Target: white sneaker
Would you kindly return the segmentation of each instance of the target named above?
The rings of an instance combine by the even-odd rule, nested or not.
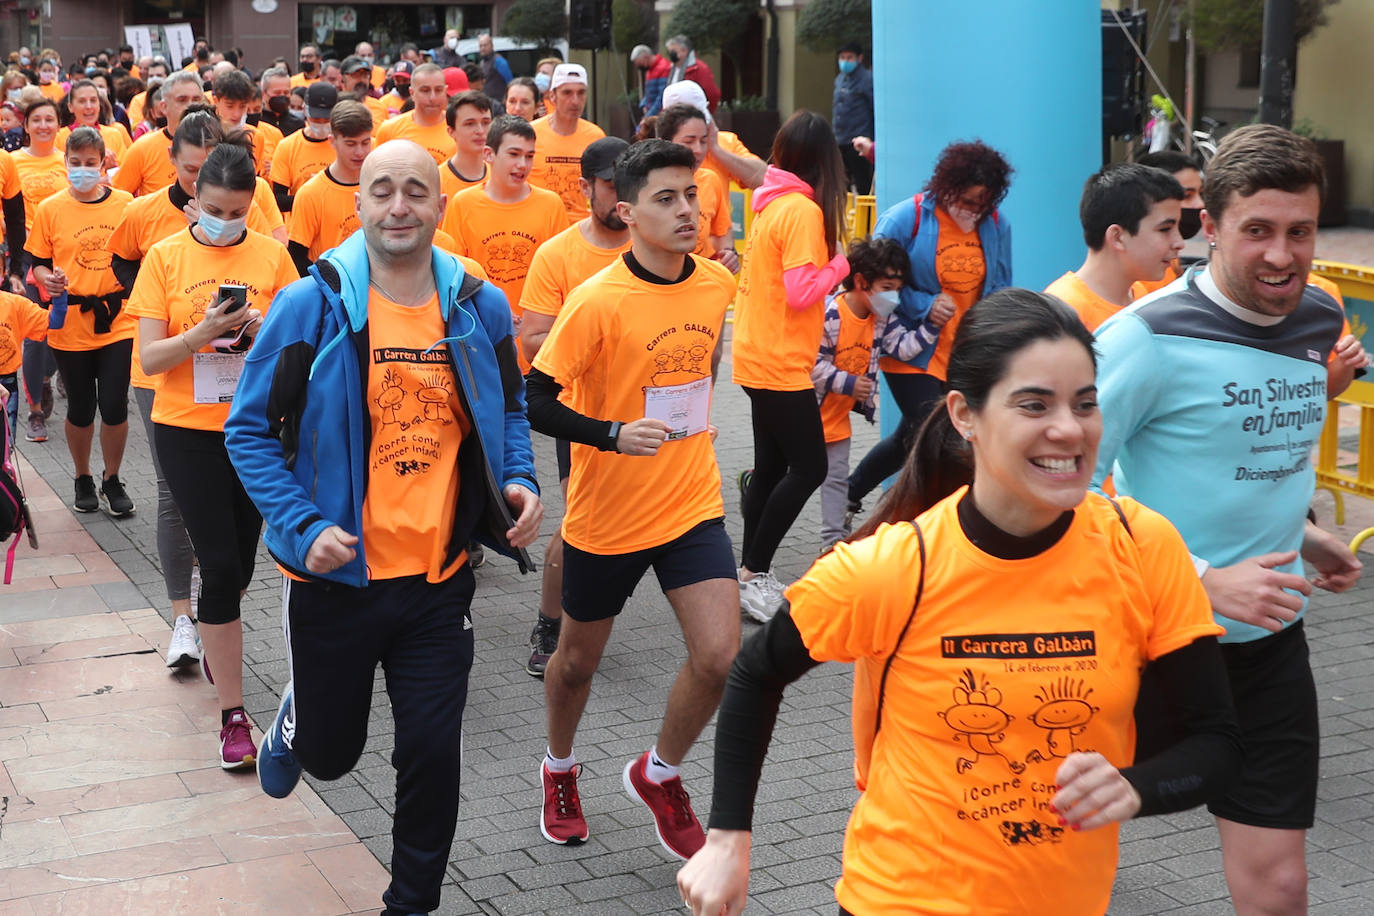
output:
[[[747,617],[760,623],[765,623],[773,617],[784,597],[782,585],[771,572],[755,575],[751,580],[739,582],[739,591],[741,611]]]
[[[166,666],[170,668],[180,668],[195,664],[201,660],[202,651],[196,626],[187,615],[179,615],[176,619],[166,658]]]

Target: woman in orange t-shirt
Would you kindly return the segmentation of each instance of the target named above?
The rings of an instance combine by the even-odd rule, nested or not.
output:
[[[252,154],[242,146],[221,142],[206,158],[196,180],[197,223],[153,245],[143,260],[129,300],[128,311],[139,319],[140,354],[144,371],[157,380],[152,412],[155,442],[163,473],[194,547],[201,571],[198,631],[204,646],[203,667],[215,686],[221,710],[220,765],[227,770],[254,766],[257,755],[242,701],[242,657],[241,596],[251,582],[262,518],[242,486],[225,449],[223,427],[251,339],[276,292],[299,277],[284,246],[246,226],[257,183]]]
[[[860,511],[862,500],[886,478],[900,471],[919,426],[940,401],[950,350],[962,317],[979,298],[1011,284],[1010,225],[997,208],[1009,189],[1012,168],[998,151],[978,141],[953,143],[942,151],[923,193],[899,202],[880,215],[872,235],[894,238],[906,247],[911,263],[911,279],[901,294],[902,303],[895,315],[907,325],[923,322],[939,334],[936,346],[907,363],[884,353],[879,366],[901,416],[897,428],[871,449],[850,475],[848,499],[850,517]]]
[[[12,154],[12,160],[19,179],[25,208],[25,227],[31,231],[39,203],[67,188],[66,163],[54,145],[60,123],[57,104],[46,97],[27,105],[24,116],[26,145]],[[26,340],[23,349],[23,379],[30,410],[26,438],[30,441],[47,441],[46,419],[52,410],[51,379],[57,368],[51,349],[45,340]],[[24,254],[25,293],[37,303],[45,298],[33,284],[27,266],[30,259]]]
[[[123,311],[124,294],[112,270],[107,243],[133,196],[127,192],[101,185],[106,150],[102,136],[94,127],[79,127],[71,134],[65,154],[69,189],[46,199],[36,212],[26,248],[33,258],[33,277],[54,300],[52,309],[60,309],[60,297],[65,296],[67,312],[53,317],[61,322],[47,335],[67,388],[66,440],[75,470],[74,510],[93,513],[103,505],[108,514],[119,519],[131,515],[135,508],[118,476],[127,437],[128,391],[134,326],[132,318]],[[97,407],[101,422],[100,445],[104,466],[98,491],[91,472],[91,451]]]
[[[822,558],[787,593],[788,603],[739,651],[719,710],[713,804],[706,844],[678,874],[679,891],[693,914],[738,913],[746,902],[754,795],[784,687],[824,660],[854,662],[855,777],[862,793],[849,820],[836,895],[842,912],[859,916],[1102,916],[1111,898],[1121,820],[1190,808],[1227,789],[1243,762],[1240,735],[1210,605],[1183,540],[1163,516],[1133,501],[1087,494],[1101,434],[1092,339],[1072,310],[1044,294],[1008,288],[986,297],[967,314],[948,362],[949,393],[923,429],[899,480],[863,531]],[[1136,761],[1134,709],[1143,669],[1166,682],[1177,740]]]
[[[65,150],[67,140],[71,132],[82,126],[89,126],[100,132],[106,148],[103,170],[118,168],[125,152],[132,141],[123,126],[115,122],[110,102],[101,95],[96,83],[89,79],[82,79],[73,83],[71,88],[59,107],[65,125],[58,133],[55,139],[56,149]]]
[[[740,264],[734,248],[728,189],[713,170],[704,168],[703,164],[710,149],[708,123],[704,112],[685,103],[670,107],[655,119],[654,128],[658,137],[688,147],[694,154],[696,165],[695,175],[699,210],[699,229],[698,246],[692,253],[719,261],[734,273],[738,273]]]
[[[843,165],[828,122],[810,111],[799,111],[782,126],[773,143],[770,166],[751,203],[756,214],[749,234],[738,285],[733,343],[733,379],[750,397],[755,456],[752,478],[741,483],[744,524],[740,577],[741,609],[752,618],[765,623],[782,597],[782,585],[770,571],[774,553],[808,499],[824,480],[828,466],[821,415],[810,377],[823,333],[825,298],[848,274],[848,263],[840,248],[845,190]]]

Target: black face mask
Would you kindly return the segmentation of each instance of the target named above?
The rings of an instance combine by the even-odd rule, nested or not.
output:
[[[1182,208],[1179,224],[1179,232],[1183,239],[1191,239],[1199,232],[1201,225],[1201,208]]]
[[[246,123],[250,125],[255,125],[259,124],[261,117],[261,113],[248,113],[246,116]]]
[[[270,111],[277,116],[281,116],[287,113],[290,107],[290,100],[288,96],[276,96],[268,99],[267,104]]]
[[[315,61],[310,61],[302,60],[299,62],[300,66],[300,71],[303,73],[312,73],[315,71],[317,64]]]
[[[411,88],[409,83],[397,83],[395,86],[395,90],[401,99],[409,99]]]
[[[670,50],[667,55],[670,62],[676,64],[679,60],[679,56],[678,52]]]

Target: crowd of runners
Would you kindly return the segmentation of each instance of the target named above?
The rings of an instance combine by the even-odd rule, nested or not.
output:
[[[121,481],[131,386],[157,476],[157,550],[175,619],[167,666],[200,666],[222,709],[217,758],[224,769],[255,768],[266,793],[285,798],[303,774],[334,780],[355,766],[366,744],[376,666],[383,665],[395,726],[396,795],[388,915],[435,911],[458,819],[462,721],[474,648],[471,603],[488,550],[543,580],[524,665],[543,684],[548,740],[529,752],[544,791],[529,826],[555,845],[583,844],[604,815],[581,807],[576,732],[599,668],[618,614],[651,568],[679,622],[685,651],[657,732],[624,768],[624,785],[667,853],[685,861],[677,888],[694,914],[740,913],[746,903],[753,804],[784,687],[824,660],[854,663],[855,805],[836,892],[842,913],[1103,914],[1111,894],[1120,821],[1206,804],[1217,819],[1230,893],[1239,914],[1306,912],[1305,832],[1314,822],[1318,753],[1316,700],[1301,620],[1313,587],[1342,592],[1359,580],[1360,561],[1311,517],[1312,451],[1328,404],[1368,363],[1334,287],[1310,273],[1325,173],[1312,143],[1278,127],[1235,130],[1202,174],[1191,159],[1166,152],[1088,176],[1080,203],[1086,258],[1042,293],[1017,287],[1005,201],[1015,172],[1003,153],[977,141],[953,142],[862,239],[846,238],[845,168],[829,122],[804,110],[787,119],[763,158],[717,126],[705,90],[690,78],[669,84],[631,143],[586,120],[587,74],[580,65],[544,60],[534,79],[503,73],[500,98],[481,88],[492,72],[403,58],[383,69],[366,43],[336,62],[303,45],[299,65],[247,73],[237,53],[202,47],[181,67],[110,50],[65,69],[51,49],[10,55],[0,176],[8,260],[0,307],[0,368],[12,437],[44,443],[55,400],[64,400],[74,510],[126,518],[137,509]],[[243,705],[241,605],[261,538],[278,565],[290,679],[258,743]],[[736,480],[744,540],[731,544],[711,413],[714,389],[733,382],[749,396],[754,465]],[[714,791],[705,830],[680,777],[681,764],[716,713]],[[851,468],[851,422],[876,418],[880,374],[900,424]],[[820,558],[797,583],[779,580],[773,558],[788,537],[814,543]],[[555,439],[559,493],[536,481],[530,431]],[[736,252],[730,187],[751,189],[752,229]],[[548,501],[563,502],[562,523],[533,558]],[[823,528],[799,533],[794,523],[819,489]],[[1201,231],[1209,258],[1181,266],[1183,241]],[[897,481],[865,514],[865,501],[894,473]]]

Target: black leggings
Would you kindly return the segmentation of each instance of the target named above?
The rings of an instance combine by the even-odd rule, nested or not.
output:
[[[823,426],[814,389],[784,392],[745,387],[751,401],[755,464],[751,481],[743,497],[744,526],[742,565],[753,573],[769,572],[776,550],[810,497],[825,480],[828,465]]]
[[[231,465],[222,432],[189,429],[154,423],[156,447],[166,481],[190,537],[201,571],[201,590],[198,606],[198,619],[205,624],[224,624],[239,620],[241,593],[251,583],[262,519]]]
[[[850,475],[848,497],[850,503],[858,504],[885,479],[901,470],[913,444],[916,433],[943,396],[943,381],[926,373],[884,373],[884,377],[901,415],[897,428],[872,448]]]
[[[67,391],[67,419],[74,427],[85,428],[93,425],[98,405],[102,425],[113,426],[126,423],[128,415],[128,395],[133,339],[114,342],[92,350],[68,351],[53,347],[52,351]]]

